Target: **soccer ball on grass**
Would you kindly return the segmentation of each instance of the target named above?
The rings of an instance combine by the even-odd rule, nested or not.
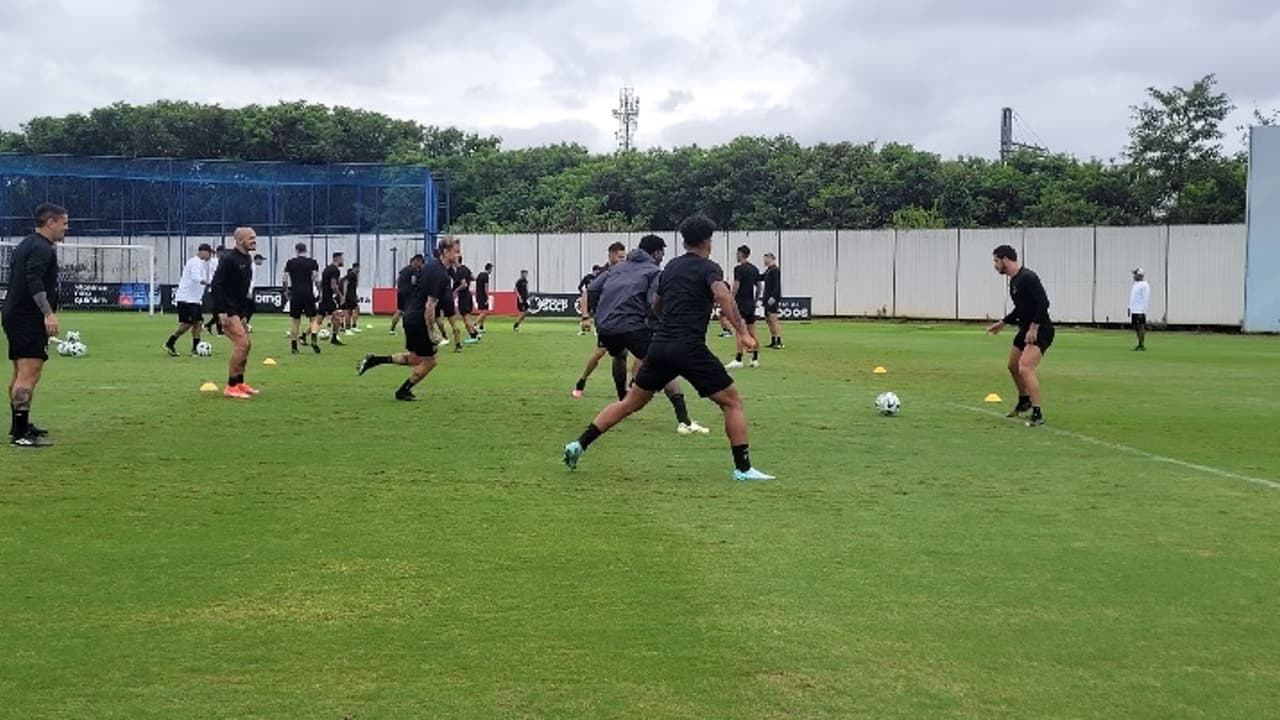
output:
[[[331,331],[326,328],[321,328],[317,334],[319,340],[329,340],[331,337]]]
[[[896,394],[892,392],[883,392],[876,398],[875,405],[877,411],[886,416],[896,415],[899,411],[901,406],[900,400]]]
[[[196,355],[203,357],[209,357],[212,355],[213,349],[212,345],[206,341],[200,341],[195,348]]]

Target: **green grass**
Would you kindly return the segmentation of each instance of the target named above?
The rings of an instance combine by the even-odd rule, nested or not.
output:
[[[989,339],[977,327],[834,323],[787,327],[788,350],[763,353],[764,368],[737,372],[751,422],[753,460],[778,481],[736,485],[714,406],[693,401],[694,417],[717,430],[709,437],[679,438],[662,398],[591,448],[575,474],[559,464],[560,451],[608,400],[611,382],[602,368],[579,401],[568,394],[592,343],[569,324],[533,321],[519,336],[495,320],[484,343],[458,357],[447,352],[412,406],[391,400],[401,368],[353,374],[359,354],[396,348],[381,318],[348,349],[290,358],[279,318],[260,318],[249,378],[264,394],[247,403],[200,395],[201,381],[225,382],[225,342],[214,359],[167,358],[158,350],[172,319],[100,313],[62,318],[85,335],[89,357],[50,361],[33,416],[54,433],[56,448],[0,452],[0,716],[17,718],[406,718],[410,717],[687,718],[1262,718],[1280,708],[1280,522],[1280,491],[972,413],[989,391],[1013,398],[1003,366],[1010,335]],[[1049,426],[1244,476],[1280,481],[1278,342],[1275,338],[1156,334],[1143,355],[1123,333],[1063,330],[1042,369]],[[905,402],[899,417],[879,418],[870,406],[881,389],[894,389]],[[709,340],[725,356],[732,343]]]

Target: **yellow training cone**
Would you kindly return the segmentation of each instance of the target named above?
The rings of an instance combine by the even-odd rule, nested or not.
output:
[[[999,395],[995,393],[991,393],[985,398],[984,402],[989,403],[1003,403],[1002,399]]]
[[[881,375],[888,373],[887,369],[883,367],[876,367],[873,371],[874,374]]]
[[[267,358],[263,360],[263,365],[268,366],[276,366],[277,362],[271,358]]]
[[[211,382],[206,382],[200,387],[200,391],[206,393],[216,393],[219,389],[217,385]]]

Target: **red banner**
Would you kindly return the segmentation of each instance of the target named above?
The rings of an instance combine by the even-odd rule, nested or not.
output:
[[[502,292],[493,292],[489,294],[491,314],[503,316],[515,316],[517,312],[516,295],[512,290]],[[396,288],[373,288],[373,314],[378,315],[393,315],[396,311]]]

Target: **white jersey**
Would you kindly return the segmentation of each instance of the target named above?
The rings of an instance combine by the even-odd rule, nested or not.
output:
[[[211,281],[213,273],[212,261],[206,261],[193,256],[185,265],[175,296],[176,302],[201,304],[207,283]]]
[[[1135,281],[1132,287],[1129,305],[1129,310],[1131,314],[1147,314],[1150,300],[1150,285],[1146,280]]]

